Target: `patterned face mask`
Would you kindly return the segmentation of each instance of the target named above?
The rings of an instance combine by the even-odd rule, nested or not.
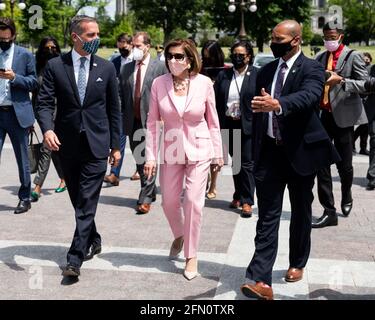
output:
[[[99,37],[94,39],[91,41],[84,41],[77,35],[78,39],[79,38],[83,45],[83,50],[89,54],[96,54],[96,53],[98,50],[100,43],[100,39]]]

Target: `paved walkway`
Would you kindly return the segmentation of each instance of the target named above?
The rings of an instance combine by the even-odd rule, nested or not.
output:
[[[243,283],[246,268],[254,250],[254,241],[257,212],[249,219],[240,218],[239,211],[228,208],[233,189],[229,168],[225,168],[219,178],[218,197],[214,200],[206,200],[199,256],[199,269],[202,276],[188,283],[182,276],[184,261],[171,262],[167,258],[172,236],[161,208],[159,196],[149,215],[137,215],[134,210],[139,189],[139,181],[129,181],[135,167],[132,157],[127,149],[120,187],[103,187],[96,221],[103,240],[103,252],[92,260],[84,263],[78,283],[62,283],[61,269],[66,263],[65,257],[74,231],[74,217],[67,193],[55,194],[54,189],[59,183],[53,166],[46,181],[42,196],[38,203],[33,204],[31,211],[22,215],[14,215],[13,210],[17,203],[18,175],[13,152],[7,139],[0,163],[0,299],[224,299],[245,299],[239,291],[239,286]],[[365,176],[368,158],[364,156],[355,156],[354,207],[348,219],[340,215],[338,227],[313,230],[311,255],[303,281],[293,284],[287,283],[282,279],[288,266],[288,232],[290,212],[289,203],[286,198],[280,229],[279,252],[274,271],[274,291],[276,299],[375,299],[375,193],[365,190]],[[314,215],[321,216],[322,209],[316,199],[314,203]],[[334,170],[335,194],[339,195],[339,185],[336,171]],[[336,199],[338,207],[341,199],[337,195]]]

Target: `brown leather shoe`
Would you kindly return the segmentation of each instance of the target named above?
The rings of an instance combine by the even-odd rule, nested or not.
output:
[[[117,177],[113,174],[109,175],[106,175],[104,178],[104,182],[108,183],[114,186],[119,186],[119,182],[120,182],[119,178]]]
[[[285,276],[285,281],[290,282],[295,282],[300,281],[303,277],[303,269],[293,268],[289,268]]]
[[[137,211],[144,214],[145,214],[149,213],[151,206],[150,204],[140,204],[139,206],[138,204]]]
[[[241,215],[242,217],[247,218],[252,216],[252,206],[246,203],[245,202],[242,206],[242,210]]]
[[[228,207],[232,208],[237,209],[242,206],[241,205],[241,204],[240,200],[238,200],[234,199],[230,204],[231,205]]]
[[[271,287],[267,287],[263,282],[257,282],[255,285],[251,284],[245,284],[241,286],[241,290],[244,295],[249,298],[253,298],[261,300],[273,300],[273,291]]]
[[[140,180],[140,176],[138,172],[136,171],[132,176],[130,179],[130,180],[135,181],[136,180]]]

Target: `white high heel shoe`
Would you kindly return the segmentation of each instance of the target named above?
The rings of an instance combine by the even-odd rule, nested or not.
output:
[[[183,237],[179,237],[174,240],[170,249],[169,258],[169,260],[174,260],[178,259],[179,255],[183,248],[184,241]],[[175,243],[178,242],[179,240],[179,245],[176,249]]]
[[[183,275],[186,279],[190,281],[199,276],[201,275],[198,272],[198,260],[197,262],[196,271],[187,271],[186,269],[186,265],[185,267],[185,271],[184,269]]]

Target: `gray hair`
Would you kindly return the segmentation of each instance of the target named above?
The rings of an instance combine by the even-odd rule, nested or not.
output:
[[[79,35],[81,35],[83,32],[82,26],[81,26],[83,22],[93,22],[97,23],[97,21],[95,18],[84,15],[78,15],[74,17],[73,17],[70,23],[69,30],[71,35],[73,32]]]

